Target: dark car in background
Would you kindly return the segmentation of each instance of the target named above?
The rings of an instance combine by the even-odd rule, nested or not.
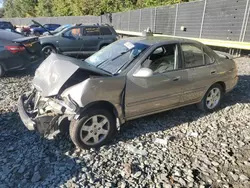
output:
[[[39,27],[35,27],[30,29],[30,34],[37,36],[39,36],[43,34],[45,32],[49,31],[53,31],[57,29],[57,28],[61,26],[60,24],[44,24],[42,28],[41,26]]]
[[[16,30],[15,29],[12,23],[7,21],[0,21],[0,29],[12,31]]]
[[[118,35],[114,29],[114,28],[108,25],[75,25],[58,33],[54,35],[40,37],[40,42],[44,48],[42,50],[45,55],[46,56],[50,55],[51,52],[55,53],[59,53],[67,55],[76,55],[74,54],[90,55],[104,47],[110,44],[118,39]]]
[[[19,34],[11,32],[4,30],[0,30],[0,77],[2,77],[7,71],[16,70],[22,70],[28,67],[33,64],[42,62],[44,60],[44,56],[41,52],[42,47],[39,41],[38,37],[25,37]]]

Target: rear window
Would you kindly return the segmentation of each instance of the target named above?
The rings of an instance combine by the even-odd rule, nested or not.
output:
[[[0,28],[8,28],[12,29],[13,27],[13,25],[9,22],[0,22]]]
[[[100,29],[101,35],[112,35],[112,33],[108,27],[101,27]]]
[[[4,40],[8,40],[11,41],[15,39],[17,39],[23,37],[22,35],[8,31],[2,30],[0,32],[0,39]]]

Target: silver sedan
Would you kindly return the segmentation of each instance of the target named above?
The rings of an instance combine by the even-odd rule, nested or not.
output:
[[[208,47],[198,42],[176,38],[148,37],[122,39],[109,45],[83,61],[57,54],[52,54],[40,65],[35,74],[32,91],[21,96],[18,102],[19,114],[26,127],[30,130],[36,130],[45,135],[50,135],[65,129],[66,124],[72,140],[76,146],[86,149],[99,147],[111,139],[124,122],[140,117],[192,104],[196,104],[203,111],[212,112],[218,108],[224,95],[235,87],[238,81],[236,65],[229,55],[220,52],[216,53]]]

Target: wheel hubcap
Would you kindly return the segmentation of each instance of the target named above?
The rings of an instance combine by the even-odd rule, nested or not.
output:
[[[50,55],[52,51],[52,49],[48,47],[43,50],[43,51],[46,56]]]
[[[216,107],[220,100],[221,94],[221,93],[219,88],[214,88],[211,90],[210,91],[207,96],[206,103],[207,108],[212,109]]]
[[[83,143],[87,144],[88,145],[92,145],[97,144],[104,140],[107,136],[110,128],[110,124],[108,120],[105,116],[101,115],[96,115],[91,117],[86,121],[84,122],[81,128],[80,133],[80,137]]]

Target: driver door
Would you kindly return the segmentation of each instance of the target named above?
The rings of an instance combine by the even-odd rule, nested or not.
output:
[[[60,49],[63,53],[73,53],[71,54],[77,53],[84,50],[86,47],[83,43],[83,29],[80,27],[73,27],[75,28],[71,28],[64,32],[58,41],[58,45]]]
[[[186,84],[187,72],[181,69],[181,57],[179,51],[179,44],[167,44],[169,45],[160,46],[154,49],[152,53],[146,58],[137,70],[132,70],[128,73],[127,78],[126,84],[125,103],[125,111],[127,119],[133,119],[144,115],[156,113],[168,109],[176,107],[179,105],[183,90],[183,86]],[[141,68],[150,68],[153,72],[152,76],[142,77],[136,77],[136,72]]]

